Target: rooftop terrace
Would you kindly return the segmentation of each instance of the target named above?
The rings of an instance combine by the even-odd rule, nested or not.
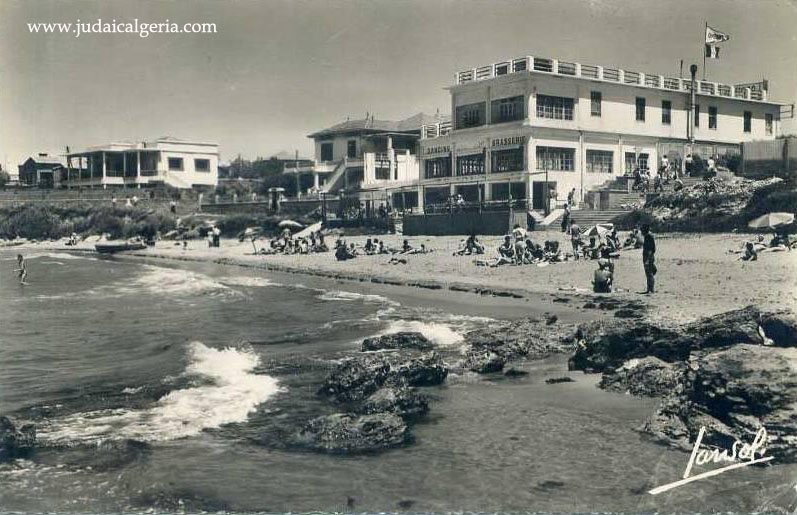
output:
[[[672,91],[690,92],[692,87],[691,80],[671,77],[655,74],[591,65],[533,56],[526,56],[458,72],[454,75],[456,85],[491,79],[509,74],[532,72],[550,75],[578,77],[589,80],[624,84],[641,87]],[[734,86],[707,81],[696,81],[697,94],[708,95],[758,101],[767,101],[767,92],[759,83]]]

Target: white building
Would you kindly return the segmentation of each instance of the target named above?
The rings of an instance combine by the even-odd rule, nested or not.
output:
[[[689,152],[705,157],[738,154],[740,142],[758,139],[774,139],[779,133],[781,104],[768,101],[765,83],[735,86],[697,80],[695,107],[691,110],[691,80],[528,56],[456,73],[456,84],[450,87],[452,124],[425,125],[420,143],[421,176],[417,192],[422,204],[445,203],[450,195],[462,194],[467,201],[507,200],[510,190],[513,199],[525,199],[533,209],[544,209],[546,195],[553,191],[559,206],[566,200],[568,193],[575,187],[577,200],[583,198],[584,193],[632,171],[636,165],[655,174],[661,154],[682,160]],[[694,145],[689,147],[691,124],[693,128]]]
[[[170,137],[162,137],[153,141],[137,143],[112,143],[67,154],[67,178],[62,184],[68,187],[142,186],[164,184],[181,189],[216,186],[218,182],[218,145],[214,143],[188,141]]]
[[[400,121],[378,120],[373,117],[346,121],[313,133],[308,136],[314,140],[315,158],[311,163],[299,163],[298,168],[286,161],[286,172],[299,174],[306,177],[312,176],[312,182],[304,181],[308,188],[307,194],[323,191],[330,192],[345,192],[357,196],[366,201],[378,197],[384,200],[392,197],[393,201],[412,206],[417,204],[417,187],[419,178],[418,143],[421,136],[421,127],[428,123],[441,123],[442,117],[420,113]]]

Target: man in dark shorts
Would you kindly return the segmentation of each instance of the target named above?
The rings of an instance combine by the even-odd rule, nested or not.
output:
[[[643,244],[643,265],[647,282],[647,289],[646,294],[654,294],[655,276],[657,272],[657,268],[655,264],[655,253],[656,249],[655,240],[648,225],[643,225],[641,231],[644,239]]]

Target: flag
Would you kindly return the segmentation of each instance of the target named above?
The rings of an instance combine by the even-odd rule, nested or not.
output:
[[[706,44],[705,47],[705,57],[713,59],[718,59],[719,57],[719,49],[720,48],[715,45]]]
[[[712,44],[726,41],[730,39],[729,35],[716,30],[706,25],[705,44]]]

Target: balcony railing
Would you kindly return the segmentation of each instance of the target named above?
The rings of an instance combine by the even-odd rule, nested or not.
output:
[[[642,87],[685,92],[691,92],[691,81],[679,78],[665,77],[661,75],[577,63],[542,57],[526,56],[458,72],[455,77],[457,85],[494,78],[515,73],[528,72],[535,72],[566,76],[580,77],[593,80],[621,83]],[[766,90],[750,85],[740,87],[698,80],[697,92],[703,95],[723,96],[762,101],[767,100]]]

